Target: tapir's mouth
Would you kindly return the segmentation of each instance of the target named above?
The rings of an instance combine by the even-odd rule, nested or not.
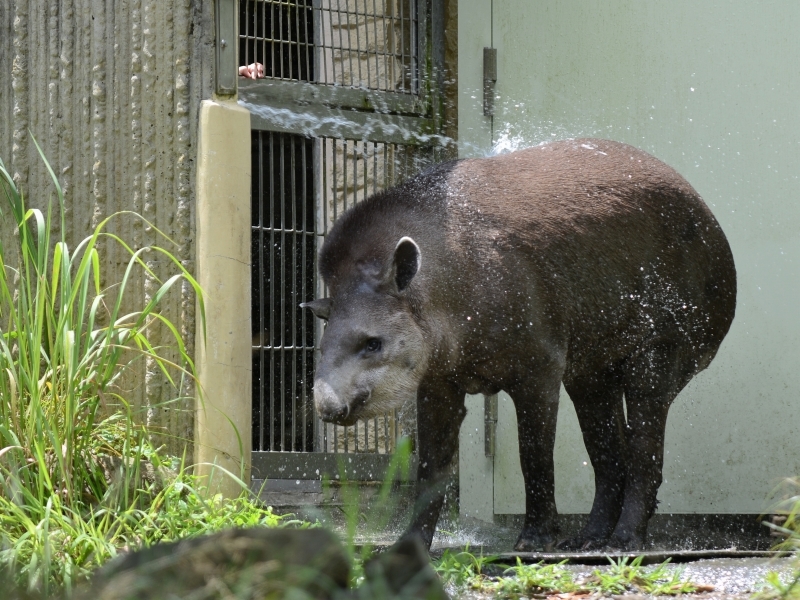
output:
[[[349,426],[355,424],[363,415],[368,404],[371,394],[369,390],[358,391],[350,403],[345,403],[341,402],[335,397],[327,396],[322,390],[326,388],[323,383],[320,387],[322,398],[317,398],[315,392],[315,400],[317,400],[317,413],[324,422],[331,423],[341,426]]]
[[[330,412],[324,413],[318,410],[318,413],[324,422],[331,423],[340,426],[350,426],[355,424],[360,418],[363,411],[357,406],[352,409],[345,409],[332,414]]]
[[[342,426],[351,426],[355,424],[359,420],[358,416],[351,414],[344,417],[340,417],[329,419],[322,416],[322,420],[327,423],[331,423],[335,425]]]

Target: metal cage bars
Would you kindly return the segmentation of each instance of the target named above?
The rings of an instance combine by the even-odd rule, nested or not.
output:
[[[311,81],[321,84],[411,94],[419,93],[419,12],[416,0],[240,0],[239,64],[263,63],[266,77],[280,80]]]
[[[315,253],[338,215],[375,192],[400,182],[437,160],[437,150],[380,142],[327,138],[314,139],[287,133],[252,131],[252,278],[253,286],[251,308],[253,327],[253,446],[254,450],[390,453],[402,429],[396,415],[376,418],[345,428],[319,422],[313,412],[312,388],[314,357],[321,331],[310,312],[299,308],[300,303],[327,294],[321,283],[315,280]]]
[[[315,325],[313,315],[299,307],[300,303],[314,298],[316,241],[313,146],[311,140],[297,135],[253,131],[252,136],[252,216],[251,220],[252,270],[251,313],[253,327],[253,448],[258,450],[313,451],[315,424],[311,395],[313,382]]]
[[[345,428],[321,423],[313,413],[312,384],[316,341],[321,337],[321,324],[297,305],[325,293],[315,278],[316,251],[334,220],[346,209],[375,192],[406,179],[439,158],[426,98],[419,96],[420,49],[424,44],[427,21],[418,19],[417,0],[240,0],[240,64],[258,61],[265,65],[266,80],[240,83],[240,96],[250,104],[253,133],[252,297],[253,335],[253,450],[262,457],[264,451],[389,454],[404,431],[403,419],[391,414]],[[300,130],[281,114],[301,115],[306,125]],[[405,420],[406,430],[413,426],[413,419]]]

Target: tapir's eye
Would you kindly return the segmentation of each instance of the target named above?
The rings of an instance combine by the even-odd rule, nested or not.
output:
[[[379,352],[382,347],[382,343],[380,339],[376,338],[369,338],[365,344],[365,350],[372,353]]]

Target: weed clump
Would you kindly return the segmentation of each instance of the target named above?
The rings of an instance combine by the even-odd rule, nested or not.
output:
[[[447,548],[440,559],[434,563],[434,568],[445,584],[455,588],[464,588],[478,590],[483,588],[488,576],[486,569],[497,562],[497,556],[475,555],[469,551],[469,545],[461,551],[454,552]]]
[[[641,556],[631,560],[623,558],[616,561],[609,559],[610,565],[606,570],[595,569],[589,577],[576,580],[574,573],[565,566],[566,562],[551,564],[525,564],[518,558],[515,566],[501,565],[496,557],[475,556],[467,548],[459,553],[446,550],[434,567],[446,583],[456,590],[469,589],[491,594],[495,597],[513,600],[544,595],[565,594],[580,596],[599,594],[608,596],[629,593],[653,595],[678,595],[712,590],[707,586],[699,585],[682,579],[680,570],[668,568],[669,560],[653,568],[643,567]]]
[[[246,491],[234,501],[210,497],[179,460],[165,456],[153,445],[147,428],[120,391],[120,379],[133,362],[145,360],[160,370],[175,391],[177,401],[195,378],[194,365],[176,326],[158,311],[162,300],[176,284],[187,281],[196,293],[201,320],[205,320],[202,293],[195,279],[168,250],[156,245],[134,250],[106,228],[112,218],[138,218],[168,242],[172,241],[136,213],[115,214],[102,221],[89,236],[70,249],[65,239],[64,196],[53,170],[42,155],[51,177],[61,217],[60,239],[51,239],[54,219],[52,205],[45,211],[27,207],[23,195],[0,160],[0,195],[16,229],[13,246],[0,239],[0,571],[23,589],[48,597],[55,589],[69,590],[98,566],[123,551],[232,526],[284,526],[288,521],[251,502]],[[114,244],[129,256],[122,280],[103,289],[100,251],[104,243]],[[156,291],[138,311],[123,310],[137,268],[156,282]],[[144,252],[156,253],[173,266],[175,274],[162,282],[141,258]],[[172,339],[168,346],[157,346],[150,340],[157,326]]]
[[[765,579],[765,588],[756,596],[761,600],[800,600],[800,478],[788,478],[781,487],[783,498],[774,506],[773,511],[778,518],[773,522],[764,523],[782,540],[775,546],[775,550],[794,553],[796,557],[794,572],[786,582],[782,581],[778,574],[773,572],[767,575]]]

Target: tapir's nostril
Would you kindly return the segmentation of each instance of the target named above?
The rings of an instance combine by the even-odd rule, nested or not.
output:
[[[349,415],[350,410],[349,406],[341,404],[327,404],[319,408],[319,414],[323,421],[337,423],[345,420]]]

